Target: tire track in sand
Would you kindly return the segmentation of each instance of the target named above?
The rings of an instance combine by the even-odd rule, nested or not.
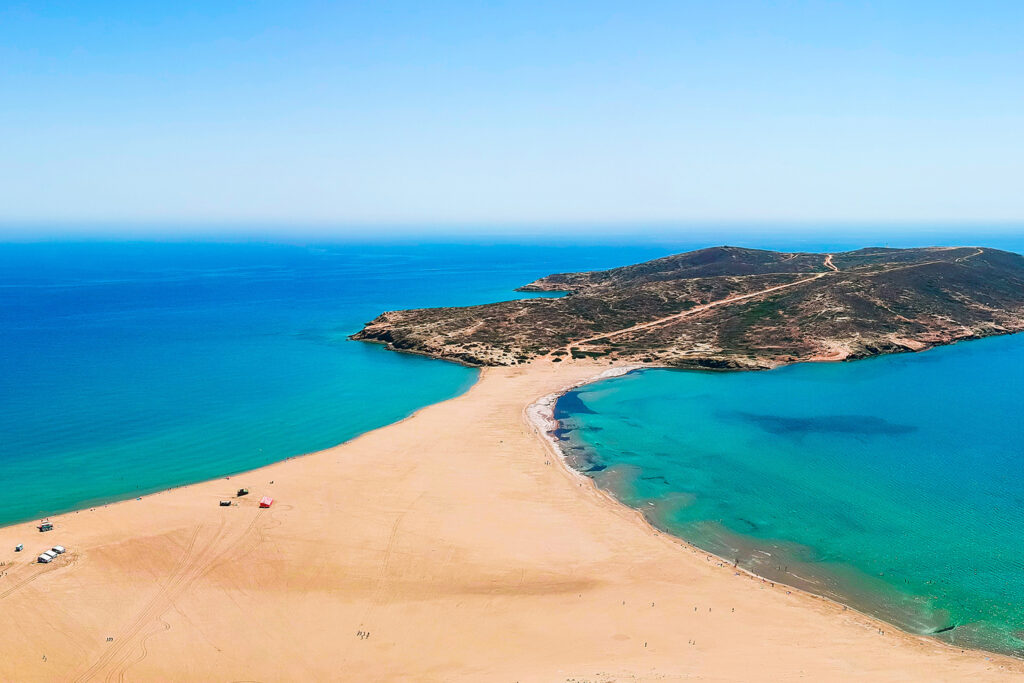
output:
[[[145,626],[152,611],[163,602],[185,578],[187,571],[198,561],[192,559],[199,535],[204,525],[199,525],[195,529],[169,576],[154,596],[146,604],[131,623],[115,637],[115,643],[106,651],[84,672],[73,680],[78,683],[94,678],[100,670],[121,652],[132,642],[132,638]],[[213,538],[200,549],[200,556],[219,536],[223,527],[223,520],[221,526],[215,533]]]
[[[1,600],[16,592],[45,574],[54,571],[64,565],[63,564],[55,564],[51,562],[44,569],[37,571],[0,593],[0,600]]]
[[[279,521],[273,519],[273,514],[256,510],[243,530],[221,550],[217,551],[217,547],[224,536],[225,521],[223,519],[215,535],[182,570],[182,575],[172,590],[164,591],[163,595],[158,594],[137,620],[138,625],[120,647],[121,654],[100,664],[97,673],[105,667],[110,670],[104,681],[125,680],[129,668],[142,661],[148,653],[145,643],[152,637],[170,629],[170,625],[163,619],[163,615],[173,606],[175,599],[196,581],[238,554],[237,550],[247,539],[251,541],[240,555],[245,556],[265,540],[265,530],[281,525]],[[143,649],[142,657],[130,658],[135,649],[129,647],[145,626],[157,619],[167,625],[166,629],[152,631],[143,637],[141,645]],[[262,520],[267,520],[273,524],[257,524]],[[206,559],[212,549],[215,553]],[[257,532],[253,539],[253,531]]]

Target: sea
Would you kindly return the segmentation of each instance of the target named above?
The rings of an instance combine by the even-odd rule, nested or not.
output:
[[[461,365],[388,351],[383,347],[346,338],[383,311],[417,307],[466,305],[533,296],[514,292],[514,288],[553,271],[602,268],[668,254],[664,246],[548,248],[541,245],[375,244],[304,245],[244,242],[12,242],[0,245],[0,525],[101,504],[234,473],[333,446],[467,390],[478,371]]]
[[[416,307],[469,305],[525,297],[513,288],[549,273],[608,268],[720,243],[786,250],[831,251],[877,244],[980,244],[1024,252],[1024,237],[965,234],[874,236],[763,233],[666,236],[655,239],[553,239],[553,234],[476,242],[466,237],[430,241],[327,242],[322,240],[12,241],[0,243],[0,525],[107,503],[238,472],[332,446],[466,391],[478,374],[474,369],[347,339],[382,311]],[[755,374],[649,370],[589,385],[561,398],[556,411],[569,460],[624,503],[642,510],[652,523],[739,566],[830,597],[917,633],[927,633],[959,645],[1024,653],[1024,424],[1024,336],[981,340],[920,353],[837,364],[799,365]]]
[[[892,355],[845,363],[800,364],[761,372],[723,373],[648,369],[587,385],[562,397],[556,404],[557,434],[569,462],[621,501],[642,511],[652,524],[757,575],[814,592],[886,620],[912,633],[932,635],[959,646],[1024,656],[1024,334],[971,341],[914,354]]]

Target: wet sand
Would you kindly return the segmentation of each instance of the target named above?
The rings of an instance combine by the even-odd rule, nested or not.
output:
[[[0,529],[0,680],[495,681],[714,680],[961,680],[971,676],[993,679],[1024,674],[1024,662],[985,653],[959,651],[934,640],[913,636],[808,594],[762,583],[650,527],[638,513],[617,503],[561,463],[529,418],[527,408],[541,398],[599,374],[607,365],[540,362],[527,367],[486,369],[470,392],[343,445],[233,477],[52,518],[56,530],[41,535],[31,523]],[[56,543],[70,550],[49,566],[32,563],[38,553]],[[262,494],[276,499],[269,511],[256,507]],[[232,496],[240,486],[251,490],[242,500]],[[238,504],[221,508],[217,501],[230,498]]]

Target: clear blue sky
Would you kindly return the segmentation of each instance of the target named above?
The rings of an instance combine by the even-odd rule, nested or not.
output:
[[[1024,1],[696,2],[212,2],[0,2],[0,221],[207,223],[510,223],[674,221],[1024,221]]]

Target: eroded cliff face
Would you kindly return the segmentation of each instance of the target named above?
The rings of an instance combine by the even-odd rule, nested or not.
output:
[[[755,369],[808,360],[839,360],[923,349],[962,340],[1024,330],[1024,256],[987,248],[866,249],[836,254],[785,253],[718,246],[606,271],[550,275],[522,288],[527,291],[568,291],[563,298],[518,300],[471,307],[420,309],[383,313],[351,338],[382,343],[396,350],[419,353],[475,365],[511,365],[546,356],[553,360],[589,357],[648,364],[711,369]]]

